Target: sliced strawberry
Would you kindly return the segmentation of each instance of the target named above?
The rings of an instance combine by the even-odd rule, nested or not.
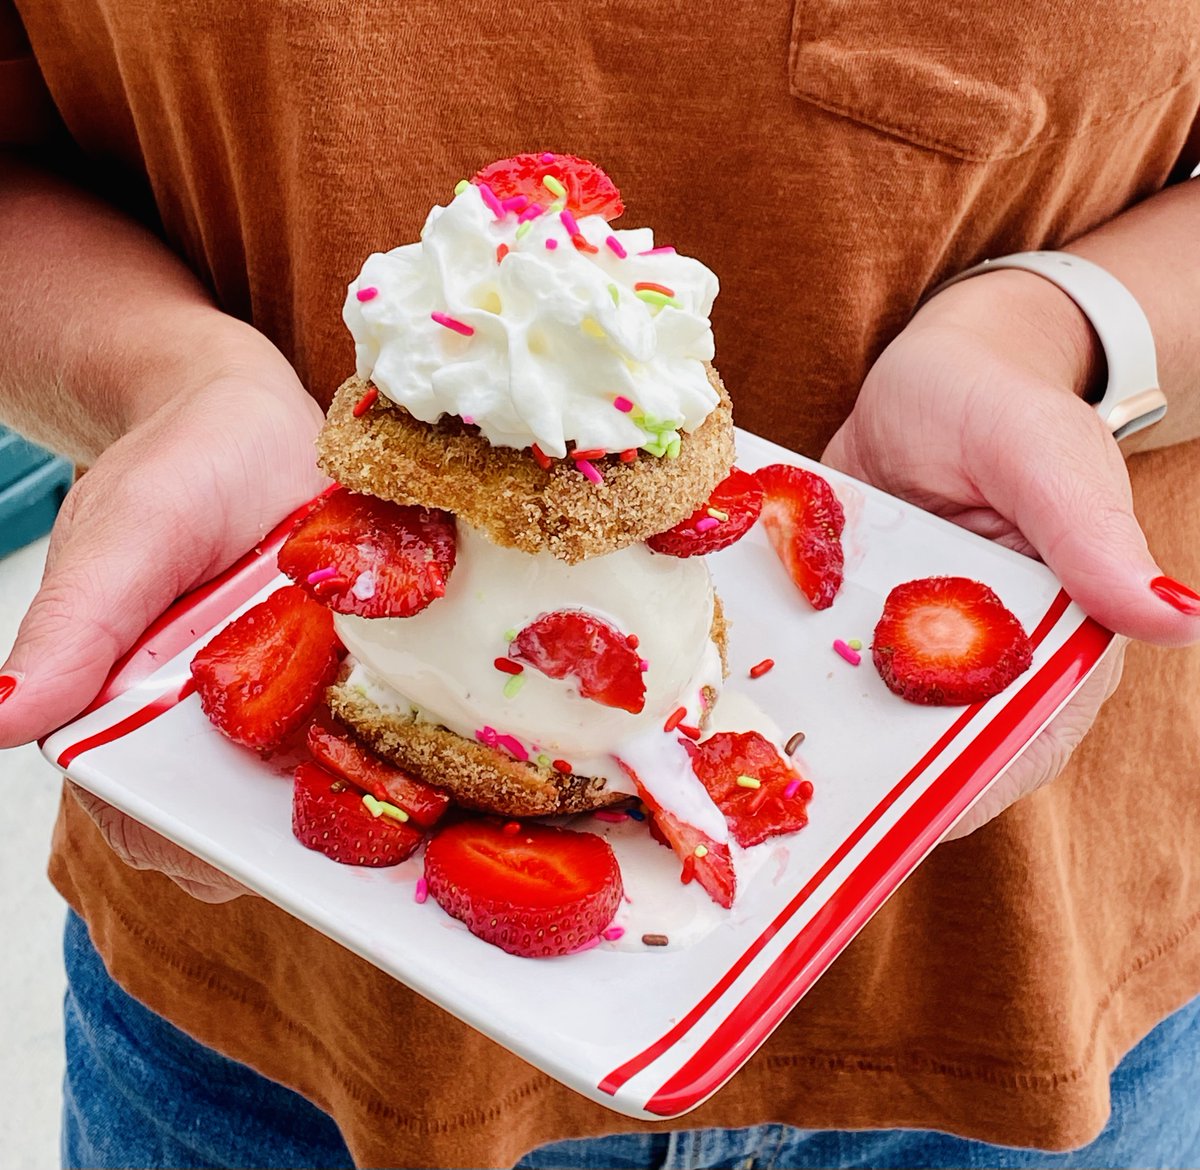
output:
[[[279,551],[278,567],[307,593],[336,612],[371,618],[412,616],[442,595],[455,563],[456,547],[455,521],[451,514],[435,509],[401,505],[339,488],[321,500],[309,515],[298,524]]]
[[[619,761],[623,769],[633,782],[642,801],[651,812],[653,831],[673,849],[683,865],[681,879],[685,884],[694,878],[716,903],[727,909],[732,906],[736,890],[736,878],[728,842],[718,842],[665,809],[650,794],[632,767],[623,761]]]
[[[376,815],[369,810],[362,795],[342,778],[313,763],[302,763],[296,768],[293,793],[293,832],[301,843],[343,864],[376,867],[395,865],[409,857],[421,843],[422,832],[409,823],[403,823],[385,814]]]
[[[725,816],[734,839],[743,847],[755,846],[770,837],[795,832],[808,824],[806,801],[813,790],[783,758],[775,747],[759,733],[718,732],[696,745],[692,759],[694,771]]]
[[[412,777],[362,744],[345,729],[327,717],[318,716],[308,729],[307,746],[320,764],[378,799],[403,809],[419,825],[426,828],[435,825],[450,804],[450,798],[446,793]]]
[[[593,834],[525,822],[513,833],[491,820],[474,819],[450,825],[433,837],[425,853],[425,875],[430,893],[446,912],[459,919],[478,937],[514,955],[536,957],[567,954],[592,940],[609,925],[622,899],[622,880],[616,858],[607,842]]]
[[[486,184],[500,201],[523,195],[532,203],[548,206],[560,197],[543,183],[546,176],[558,181],[566,191],[566,209],[577,216],[600,213],[608,222],[620,216],[624,209],[619,190],[605,172],[593,163],[575,156],[543,153],[526,153],[491,163],[480,170],[470,181],[478,185]]]
[[[844,559],[840,537],[844,527],[844,511],[832,488],[824,478],[799,467],[785,464],[775,464],[760,469],[755,475],[764,492],[762,521],[774,549],[795,583],[816,610],[830,607],[842,583]]]
[[[889,594],[873,636],[872,657],[881,677],[892,692],[911,702],[928,705],[964,705],[987,699],[1003,690],[1032,664],[1032,646],[1020,623],[988,586],[963,577],[930,577],[899,584]]]
[[[706,502],[689,517],[672,528],[649,538],[646,543],[654,552],[683,558],[715,552],[736,542],[753,526],[762,509],[763,491],[755,477],[735,467],[713,490]]]
[[[510,657],[527,663],[551,678],[558,679],[571,675],[578,681],[580,694],[603,705],[622,709],[634,714],[640,713],[644,707],[646,690],[640,657],[625,634],[603,619],[581,610],[559,610],[541,615],[518,633],[509,648]]]
[[[303,722],[333,678],[340,652],[331,614],[294,586],[285,586],[249,610],[217,634],[192,660],[191,669],[205,714],[230,740],[261,751],[276,747]]]

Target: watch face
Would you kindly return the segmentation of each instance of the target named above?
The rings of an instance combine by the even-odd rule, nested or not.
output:
[[[1127,396],[1106,409],[1104,401],[1099,404],[1100,413],[1115,437],[1119,441],[1159,421],[1167,412],[1167,400],[1161,390],[1153,388]]]

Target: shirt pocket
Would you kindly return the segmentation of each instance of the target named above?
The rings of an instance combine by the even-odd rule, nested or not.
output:
[[[1133,111],[1185,82],[1200,69],[1200,0],[1095,0],[1028,0],[1020,5],[939,0],[796,0],[793,10],[789,58],[789,86],[794,97],[916,145],[969,161],[988,161],[1017,156],[1049,140],[1072,136]]]

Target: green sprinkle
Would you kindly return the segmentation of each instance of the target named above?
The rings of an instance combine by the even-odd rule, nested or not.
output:
[[[516,240],[522,239],[532,228],[533,224],[533,220],[529,220],[517,227],[515,235]]]
[[[650,289],[635,290],[635,296],[648,304],[656,305],[660,307],[668,305],[679,309],[681,305],[678,299]]]
[[[620,300],[620,295],[618,286],[614,283],[610,283],[607,287],[610,295],[614,304],[619,306]]]
[[[860,651],[862,648],[862,642],[858,639],[851,639],[846,643],[850,648],[856,651]]]
[[[666,454],[666,445],[661,442],[658,438],[655,438],[641,445],[641,449],[654,456],[661,457]]]
[[[758,789],[762,786],[759,779],[748,775],[742,774],[737,777],[736,782],[738,786],[749,789]]]
[[[543,753],[536,756],[536,761],[540,767],[548,769],[551,765],[551,758]]]
[[[559,213],[566,208],[566,203],[565,199],[560,199],[552,203],[547,210],[547,214],[551,215]]]
[[[503,688],[504,697],[511,699],[518,694],[525,682],[525,673],[510,675]]]
[[[386,802],[380,802],[382,814],[390,818],[402,823],[408,822],[410,818],[408,813],[402,809]]]
[[[668,441],[666,448],[665,454],[668,459],[675,459],[679,456],[681,441],[680,436],[676,434]]]
[[[454,195],[461,195],[470,185],[469,181],[466,179],[462,179],[454,186]]]
[[[708,852],[707,847],[702,844],[698,844],[693,851],[695,857],[700,858],[707,856]]]
[[[365,794],[362,798],[363,803],[374,817],[379,817],[383,813],[382,803],[373,796],[369,794]]]
[[[566,195],[566,190],[557,178],[549,174],[542,177],[542,183],[550,192],[558,198],[564,198]]]
[[[518,634],[517,628],[510,628],[504,632],[504,640],[510,643],[515,640]]]

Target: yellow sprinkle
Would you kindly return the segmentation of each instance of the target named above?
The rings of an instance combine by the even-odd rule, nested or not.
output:
[[[402,823],[407,822],[410,818],[408,813],[402,809],[386,802],[379,802],[381,806],[381,811],[383,815]]]
[[[707,510],[707,514],[711,517],[723,522],[727,521],[729,517],[728,513],[715,508],[709,507]]]
[[[545,175],[542,180],[544,186],[554,195],[558,198],[564,198],[566,195],[566,190],[558,179],[551,175]]]
[[[751,776],[743,774],[738,776],[736,782],[738,786],[750,789],[758,789],[762,786],[760,780]]]
[[[461,194],[471,185],[467,179],[462,179],[454,186],[454,193],[456,196]]]
[[[378,818],[383,812],[383,807],[382,802],[378,801],[375,797],[369,794],[364,794],[361,800],[374,817]]]
[[[608,286],[608,290],[614,304],[619,306],[620,300],[620,295],[618,287],[615,283],[610,283]]]
[[[516,239],[521,239],[532,229],[533,221],[529,220],[519,226],[516,231],[515,236]]]
[[[862,648],[862,642],[858,639],[851,639],[846,643],[850,648],[856,651],[860,651]]]
[[[513,642],[517,636],[518,632],[516,628],[509,628],[503,635],[506,642]]]
[[[668,305],[677,308],[682,307],[678,299],[650,289],[635,290],[635,296],[648,304],[655,305],[660,307]]]
[[[708,855],[708,848],[702,844],[695,846],[694,855],[698,858],[702,858]]]
[[[581,326],[583,332],[592,337],[599,339],[604,339],[607,335],[601,326],[592,317],[587,317],[582,321]]]

